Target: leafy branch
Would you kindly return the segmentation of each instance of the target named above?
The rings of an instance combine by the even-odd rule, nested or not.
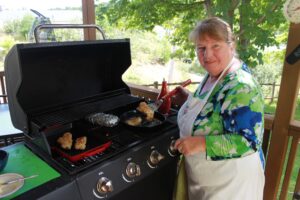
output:
[[[276,0],[278,1],[274,3],[271,7],[270,11],[267,13],[269,14],[273,13],[278,8],[282,2],[281,0]],[[263,22],[267,20],[267,16],[266,14],[262,16],[255,21],[254,24],[257,26],[263,23]],[[237,34],[237,38],[238,37],[245,33],[245,29],[241,29],[239,33]]]

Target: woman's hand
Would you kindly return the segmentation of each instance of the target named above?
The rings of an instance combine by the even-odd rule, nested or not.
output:
[[[201,152],[205,152],[206,150],[206,146],[205,137],[201,136],[190,136],[188,137],[180,138],[175,142],[175,146],[174,146],[178,151],[184,155],[192,155]]]
[[[176,89],[177,91],[176,96],[175,94],[172,98],[173,105],[174,104],[181,106],[187,99],[189,94],[188,89],[187,91],[184,87],[180,86],[177,86]]]

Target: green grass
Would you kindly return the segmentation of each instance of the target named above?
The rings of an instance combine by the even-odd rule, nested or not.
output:
[[[300,152],[299,143],[298,145],[295,160],[294,165],[292,169],[292,172],[291,177],[289,183],[288,191],[287,196],[287,200],[292,200],[293,198],[293,194],[297,178],[300,166]],[[283,172],[284,175],[287,166],[288,154],[289,154],[292,141],[291,138],[289,140],[288,147],[286,155],[286,159],[284,163]],[[277,195],[277,199],[279,199],[280,195],[281,187],[283,183],[284,176],[282,175],[280,184],[280,188],[278,193]]]
[[[277,101],[275,101],[271,103],[270,102],[269,100],[265,100],[265,113],[270,114],[275,114],[277,103]],[[300,120],[300,99],[298,99],[297,102],[296,109],[294,117],[295,120]]]
[[[277,101],[272,103],[269,102],[269,100],[265,100],[265,113],[270,114],[275,114],[276,109]]]
[[[298,144],[297,151],[295,161],[293,168],[291,177],[288,190],[290,193],[290,191],[293,192],[294,190],[294,189],[296,182],[300,167],[300,153],[299,142]],[[288,193],[288,199],[292,199],[293,195],[294,194]]]

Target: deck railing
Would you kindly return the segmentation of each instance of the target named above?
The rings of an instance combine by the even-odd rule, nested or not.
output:
[[[275,82],[271,83],[260,83],[261,87],[264,89],[266,89],[268,94],[266,95],[265,95],[264,99],[266,99],[270,100],[270,104],[271,103],[276,99],[278,98],[278,90],[280,86],[280,84],[278,84]],[[160,83],[157,81],[156,81],[151,84],[146,84],[142,86],[152,87],[157,89],[161,87],[161,83]],[[176,86],[180,84],[181,83],[168,83],[169,86]],[[193,85],[197,85],[201,82],[192,82],[189,84]]]
[[[2,103],[6,103],[8,102],[7,97],[5,82],[5,78],[4,71],[0,71],[0,104]],[[275,99],[279,98],[278,97],[275,91],[277,90],[275,89],[281,85],[275,83],[275,82],[273,83],[264,83],[260,85],[263,86],[270,87],[271,95],[269,96],[265,96],[265,99],[270,99],[271,104],[274,100]],[[142,85],[148,87],[147,90],[150,90],[149,89],[149,87],[153,87],[155,89],[157,89],[162,85],[158,82],[156,81],[152,84]],[[170,83],[167,85],[172,86],[176,86],[180,84],[181,83]],[[199,84],[199,82],[192,82],[191,85]],[[149,91],[145,92],[149,94]]]
[[[7,103],[7,96],[6,91],[5,80],[4,71],[0,71],[0,104],[3,103]]]

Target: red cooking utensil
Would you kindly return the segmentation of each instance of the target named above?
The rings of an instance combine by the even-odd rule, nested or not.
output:
[[[148,104],[148,105],[153,111],[157,111],[162,104],[163,104],[164,100],[165,100],[171,97],[177,93],[177,91],[178,93],[177,88],[176,88],[172,90],[165,95],[160,99],[157,100],[153,103]],[[189,79],[185,81],[180,85],[183,87],[185,87],[191,83],[191,79]]]

